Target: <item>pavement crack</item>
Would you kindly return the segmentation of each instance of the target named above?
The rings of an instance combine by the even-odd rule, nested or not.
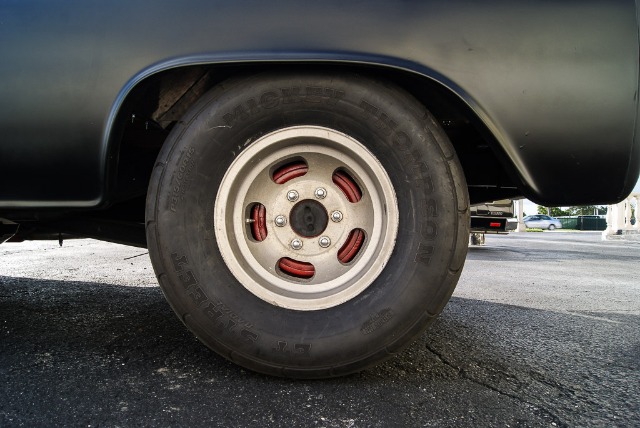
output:
[[[613,324],[622,324],[622,322],[616,320],[612,320],[607,318],[590,315],[578,312],[570,311],[559,311],[559,313],[567,314],[567,315],[580,317],[593,320],[600,321]]]
[[[144,256],[149,254],[149,252],[146,252],[132,256],[124,258],[123,260],[128,260],[139,257]]]
[[[501,389],[493,385],[471,375],[471,373],[451,362],[442,354],[428,344],[426,344],[426,349],[432,353],[441,363],[451,368],[457,372],[459,376],[469,381],[488,389],[511,398],[522,403],[545,413],[551,418],[556,427],[569,427],[566,423],[562,422],[556,414],[542,406],[529,401],[515,394]]]
[[[567,396],[571,396],[572,397],[576,395],[575,391],[569,388],[567,388],[561,384],[555,381],[548,379],[541,373],[531,370],[528,373],[530,377],[538,382],[556,390],[561,393]]]

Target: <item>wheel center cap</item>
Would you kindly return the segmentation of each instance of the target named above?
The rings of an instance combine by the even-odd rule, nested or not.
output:
[[[290,213],[290,220],[292,229],[299,235],[305,237],[312,237],[319,236],[326,229],[328,222],[328,215],[327,211],[323,205],[315,200],[308,199],[298,202],[292,209]]]

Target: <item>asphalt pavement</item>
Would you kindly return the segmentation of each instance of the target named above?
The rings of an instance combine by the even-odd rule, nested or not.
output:
[[[145,250],[88,240],[72,240],[59,247],[57,242],[32,242],[0,246],[0,426],[59,426],[108,427],[159,426],[307,427],[588,426],[640,426],[640,242],[601,241],[598,233],[574,233],[563,231],[487,236],[486,246],[470,248],[465,269],[454,296],[434,325],[408,349],[379,366],[348,377],[318,381],[293,381],[252,373],[222,359],[195,340],[174,315],[159,290]]]

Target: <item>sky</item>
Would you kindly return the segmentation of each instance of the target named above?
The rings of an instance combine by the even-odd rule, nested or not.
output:
[[[524,202],[524,206],[523,210],[526,215],[536,214],[538,205],[530,201],[525,199]],[[633,189],[633,192],[640,192],[640,178]],[[516,215],[517,213],[517,209],[518,205],[516,202]]]

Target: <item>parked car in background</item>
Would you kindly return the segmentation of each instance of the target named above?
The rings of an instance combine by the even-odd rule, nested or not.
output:
[[[549,230],[553,230],[557,228],[562,228],[561,221],[553,217],[546,215],[529,215],[531,216],[526,216],[523,220],[527,228],[536,228]]]

